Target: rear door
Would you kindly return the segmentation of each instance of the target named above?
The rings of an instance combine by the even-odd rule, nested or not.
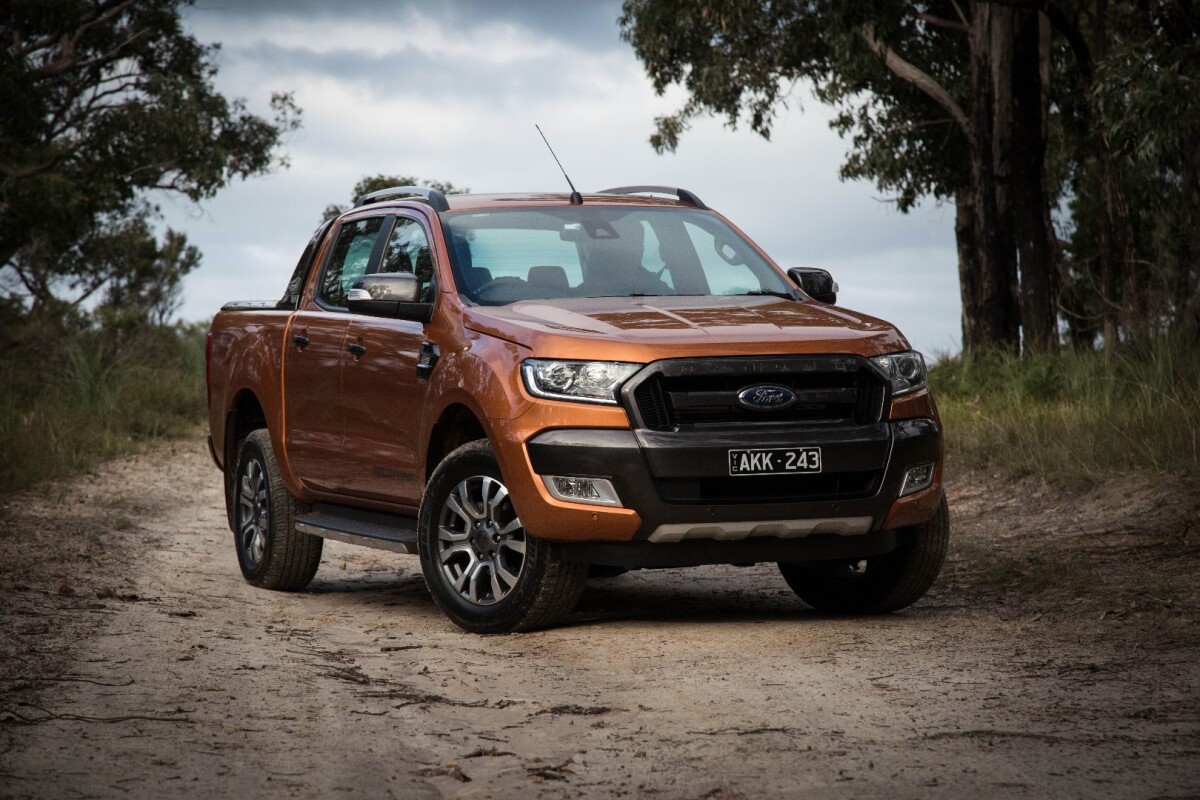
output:
[[[341,465],[345,415],[342,400],[342,373],[346,356],[347,332],[352,318],[346,309],[346,292],[354,281],[363,275],[378,257],[382,243],[381,234],[385,217],[375,216],[345,221],[337,231],[311,297],[303,300],[289,327],[284,359],[285,435],[288,460],[293,471],[306,486],[317,491],[335,492],[344,489],[345,480]]]
[[[347,345],[356,348],[345,360],[342,374],[345,415],[344,460],[348,492],[366,498],[416,506],[420,498],[417,445],[426,384],[418,374],[418,358],[422,347],[430,347],[423,322],[360,316],[354,316],[348,330]],[[391,221],[376,272],[414,272],[421,281],[422,296],[432,301],[436,295],[432,257],[426,225],[418,216],[396,215]]]

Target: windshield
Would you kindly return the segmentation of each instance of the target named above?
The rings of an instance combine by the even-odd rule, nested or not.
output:
[[[522,300],[622,296],[779,294],[793,297],[791,285],[722,219],[708,212],[692,209],[586,205],[582,206],[449,212],[441,214],[459,292],[478,305],[501,305]]]

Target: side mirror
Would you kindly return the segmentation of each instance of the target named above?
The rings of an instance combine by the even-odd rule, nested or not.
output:
[[[797,267],[787,270],[788,277],[807,294],[814,299],[824,303],[835,304],[839,287],[827,270],[817,268]]]
[[[433,303],[420,302],[420,281],[411,273],[381,273],[364,276],[357,280],[347,294],[348,310],[352,313],[373,316],[428,322],[432,315]]]

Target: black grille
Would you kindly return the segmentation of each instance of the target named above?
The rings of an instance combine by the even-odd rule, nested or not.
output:
[[[659,494],[665,502],[679,504],[724,503],[737,504],[772,502],[805,502],[858,499],[870,497],[876,493],[881,475],[881,470],[869,471],[798,475],[743,476],[718,476],[695,478],[659,479],[655,481]]]
[[[830,369],[821,369],[821,362],[806,358],[791,371],[787,360],[770,362],[774,369],[767,371],[753,369],[753,362],[735,363],[732,369],[725,365],[707,374],[703,369],[664,370],[648,376],[636,387],[633,396],[643,426],[651,430],[666,431],[687,426],[789,424],[825,425],[870,424],[879,421],[886,394],[884,383],[864,364],[843,359],[830,360]],[[795,392],[798,400],[785,408],[774,410],[758,410],[744,407],[738,401],[738,392],[756,384],[784,385]]]

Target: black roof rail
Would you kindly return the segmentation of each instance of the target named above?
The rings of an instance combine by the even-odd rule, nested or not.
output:
[[[413,186],[399,186],[375,191],[360,196],[355,203],[355,208],[396,196],[417,196],[424,200],[437,212],[448,211],[450,207],[443,192],[432,188]]]
[[[612,188],[601,191],[597,194],[617,194],[621,195],[643,193],[667,194],[676,196],[680,201],[706,211],[708,207],[694,194],[686,189],[652,185],[638,185]]]

